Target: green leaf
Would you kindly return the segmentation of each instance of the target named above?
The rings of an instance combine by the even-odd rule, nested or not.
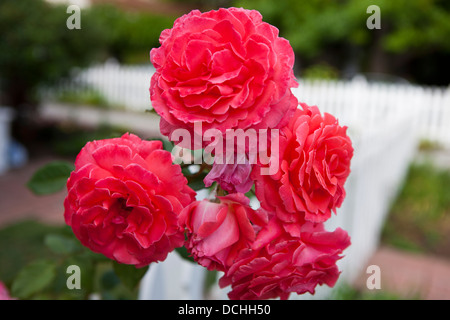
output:
[[[250,190],[246,193],[245,192],[245,196],[251,199],[252,198],[256,196],[255,189],[255,184],[253,184]]]
[[[175,248],[175,250],[179,255],[181,258],[192,263],[197,263],[189,253],[186,248],[187,247],[182,246],[182,247]]]
[[[73,165],[67,162],[61,161],[54,161],[44,166],[37,170],[27,184],[28,188],[34,193],[38,195],[44,195],[54,193],[63,189],[64,188],[71,173],[74,169]]]
[[[109,263],[111,260],[102,254],[94,252],[89,249],[85,247],[83,247],[83,251],[82,256],[94,262],[102,263],[107,262]]]
[[[60,235],[56,234],[50,234],[45,237],[44,242],[47,247],[51,249],[54,253],[59,254],[65,254],[65,255],[74,253],[78,251],[80,251],[81,247],[77,241],[75,239]]]
[[[161,141],[163,145],[163,149],[169,152],[173,152],[172,151],[174,147],[174,144],[170,141],[165,139],[159,138],[157,139],[151,139],[153,140],[157,140]]]
[[[95,277],[96,273],[96,265],[95,261],[84,255],[76,254],[69,257],[62,262],[62,266],[63,270],[62,277],[64,282],[61,288],[66,293],[72,293],[73,297],[85,298],[89,296],[89,294],[93,293]],[[78,266],[80,269],[80,273],[81,289],[73,289],[71,290],[67,288],[67,281],[71,273],[67,273],[67,268],[72,265]]]
[[[205,188],[205,186],[203,180],[194,180],[188,184],[189,187],[195,191],[197,191]]]
[[[148,266],[141,268],[137,268],[132,265],[121,264],[114,261],[113,264],[113,268],[115,273],[119,278],[124,285],[130,289],[134,289],[139,283],[142,278],[148,270]]]
[[[46,260],[39,260],[30,264],[22,269],[17,276],[13,282],[11,292],[12,296],[16,297],[20,299],[25,299],[29,298],[34,294],[44,289],[51,284],[55,277],[56,273],[56,265],[52,261]]]
[[[206,275],[204,283],[204,288],[205,292],[209,292],[217,283],[218,275],[218,271],[216,270],[206,270]]]
[[[172,153],[172,152],[174,148],[174,144],[171,142],[167,140],[162,139],[163,145],[163,149],[167,151]]]
[[[201,190],[206,188],[204,182],[204,178],[206,177],[208,173],[206,172],[202,172],[200,173],[196,173],[193,175],[187,176],[188,182],[188,186],[194,190],[195,191]]]
[[[159,115],[154,108],[149,108],[144,110],[146,111],[144,112],[151,114]]]

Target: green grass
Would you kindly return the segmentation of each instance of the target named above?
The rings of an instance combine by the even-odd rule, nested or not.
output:
[[[93,89],[88,89],[84,90],[64,90],[58,93],[55,99],[60,102],[72,104],[78,104],[96,107],[103,109],[108,109],[112,106],[103,95],[99,92]]]
[[[430,164],[412,164],[405,182],[397,198],[393,204],[382,233],[382,243],[406,250],[411,251],[435,254],[450,257],[450,171],[437,168]]]
[[[406,299],[397,294],[390,292],[385,291],[387,290],[375,290],[371,291],[365,290],[359,290],[350,286],[346,284],[342,284],[334,289],[332,295],[328,298],[331,300],[401,300]]]

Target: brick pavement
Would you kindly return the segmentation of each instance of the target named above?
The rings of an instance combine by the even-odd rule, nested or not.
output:
[[[380,247],[368,262],[367,266],[372,265],[376,265],[380,267],[381,288],[379,290],[394,294],[403,299],[445,300],[450,300],[450,260],[445,258],[413,253],[409,253],[396,249],[385,247]],[[369,291],[366,285],[366,281],[370,275],[363,272],[356,282],[355,286],[360,289]],[[371,291],[378,290],[373,288]]]
[[[31,161],[25,166],[19,169],[13,169],[5,173],[0,175],[0,227],[24,219],[32,218],[41,221],[49,223],[58,224],[64,223],[63,214],[63,202],[66,194],[65,190],[51,195],[39,196],[34,195],[26,186],[26,184],[33,174],[38,168],[54,159],[46,157]]]

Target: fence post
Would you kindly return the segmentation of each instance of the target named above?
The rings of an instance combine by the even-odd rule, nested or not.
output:
[[[10,128],[13,117],[13,109],[6,107],[0,107],[0,174],[6,172],[9,168],[9,153],[8,151],[10,143],[11,137]]]

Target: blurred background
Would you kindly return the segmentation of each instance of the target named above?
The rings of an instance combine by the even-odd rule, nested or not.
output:
[[[72,161],[87,141],[119,136],[128,130],[146,139],[160,138],[158,117],[151,110],[148,88],[153,71],[148,52],[159,45],[158,39],[161,31],[172,26],[176,18],[194,9],[203,11],[232,6],[259,10],[265,21],[279,28],[281,36],[289,40],[296,55],[294,71],[300,85],[293,93],[302,101],[335,115],[342,125],[348,126],[355,148],[352,172],[346,185],[347,197],[337,215],[329,220],[329,230],[340,226],[352,235],[352,243],[339,263],[342,275],[335,289],[321,288],[315,297],[305,295],[297,298],[365,299],[450,299],[450,41],[450,2],[445,0],[344,0],[338,1],[324,0],[74,0],[1,0],[0,5],[0,281],[10,287],[22,267],[39,256],[54,260],[54,252],[48,248],[48,233],[67,234],[63,218],[64,191],[47,196],[37,196],[25,187],[36,169],[52,160]],[[167,261],[151,267],[139,289],[132,291],[121,288],[113,273],[106,269],[95,283],[100,298],[185,299],[224,298],[226,293],[213,285],[216,277],[171,255]],[[77,299],[87,297],[44,283],[42,294],[19,291],[23,298]],[[366,272],[369,265],[378,265],[381,271],[381,289],[368,290],[366,281],[371,274]],[[80,7],[80,29],[68,29],[67,20],[76,12],[67,10],[70,4]],[[367,10],[372,4],[380,7],[380,29],[369,29],[366,22],[375,13]],[[65,275],[55,275],[64,280]]]

